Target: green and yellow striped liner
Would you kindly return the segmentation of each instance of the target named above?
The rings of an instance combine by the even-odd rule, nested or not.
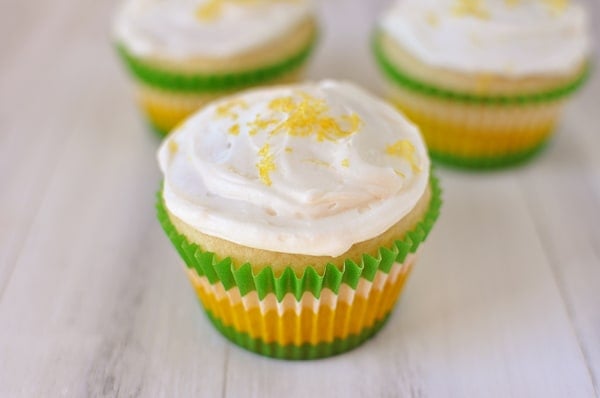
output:
[[[427,144],[432,159],[453,166],[475,169],[489,169],[520,164],[540,153],[550,139],[566,99],[584,84],[590,75],[591,65],[587,64],[581,73],[568,82],[544,91],[497,95],[492,93],[482,94],[458,91],[436,86],[415,78],[392,62],[386,55],[380,40],[381,33],[376,33],[373,42],[373,51],[377,62],[386,77],[390,82],[390,100],[410,119],[418,125]]]
[[[206,74],[202,73],[189,73],[175,72],[160,68],[130,54],[123,45],[117,43],[117,50],[132,75],[146,85],[165,90],[183,93],[209,93],[225,91],[234,91],[261,84],[285,75],[299,68],[305,64],[314,49],[317,39],[316,33],[306,47],[289,58],[267,65],[253,69],[236,72]]]
[[[158,196],[157,212],[160,223],[186,264],[189,277],[211,321],[228,339],[249,350],[264,355],[288,359],[306,359],[324,357],[344,352],[360,344],[379,330],[389,315],[414,263],[416,251],[428,235],[439,214],[441,203],[441,193],[437,179],[431,176],[432,196],[425,217],[410,231],[390,248],[381,247],[376,257],[364,255],[359,263],[347,260],[341,269],[329,263],[321,275],[311,266],[307,266],[302,275],[298,277],[291,267],[276,275],[270,266],[255,274],[249,262],[236,267],[229,258],[221,259],[190,242],[174,228],[164,207],[161,191]]]
[[[589,77],[592,68],[589,64],[584,68],[583,72],[571,81],[561,86],[545,91],[519,94],[503,95],[487,95],[464,92],[439,87],[416,79],[400,69],[387,58],[380,43],[379,34],[375,34],[372,46],[375,57],[378,64],[387,77],[397,84],[409,90],[425,95],[435,97],[446,100],[472,104],[503,106],[519,105],[552,101],[557,101],[574,93],[584,84]]]

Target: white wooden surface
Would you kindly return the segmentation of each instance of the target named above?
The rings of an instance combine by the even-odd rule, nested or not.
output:
[[[158,143],[145,128],[131,100],[128,81],[109,43],[109,20],[115,1],[55,0],[51,2],[0,0],[0,299],[0,397],[83,396],[322,397],[599,397],[600,385],[600,88],[599,72],[569,107],[552,146],[535,162],[521,169],[481,174],[439,170],[445,190],[445,208],[404,295],[387,327],[374,339],[353,352],[334,358],[310,362],[284,362],[256,356],[227,343],[206,321],[181,270],[181,262],[160,229],[154,215],[154,194],[160,178],[154,156]],[[380,82],[368,51],[368,31],[385,1],[322,0],[324,34],[309,77],[346,77],[378,91]],[[594,18],[600,17],[598,2],[589,2]]]

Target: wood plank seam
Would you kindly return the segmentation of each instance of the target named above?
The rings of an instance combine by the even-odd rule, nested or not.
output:
[[[573,304],[570,299],[563,281],[558,272],[557,267],[559,266],[548,253],[552,253],[552,246],[548,241],[543,229],[539,224],[536,214],[535,206],[531,201],[530,197],[526,195],[522,186],[523,182],[519,179],[519,183],[520,187],[519,191],[524,198],[532,224],[535,230],[541,245],[544,249],[544,256],[549,267],[552,276],[556,284],[559,295],[562,302],[580,352],[594,392],[597,398],[600,398],[600,389],[591,365],[591,359],[583,341],[581,334],[574,319],[574,309]]]
[[[8,287],[10,281],[25,247],[25,244],[40,211],[45,198],[45,194],[49,189],[52,181],[55,176],[60,161],[63,157],[67,147],[63,145],[61,151],[57,151],[55,157],[49,166],[44,169],[49,171],[47,173],[47,178],[42,179],[45,183],[38,200],[35,206],[34,205],[35,210],[29,213],[30,217],[26,220],[25,224],[27,225],[24,229],[23,236],[20,242],[19,248],[15,251],[14,258],[9,260],[6,265],[10,268],[4,280],[0,280],[0,305],[1,303],[5,292]],[[70,133],[66,135],[65,141],[69,141],[76,132],[72,129]]]

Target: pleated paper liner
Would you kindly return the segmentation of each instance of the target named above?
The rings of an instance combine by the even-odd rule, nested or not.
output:
[[[271,267],[266,267],[255,275],[249,263],[235,267],[229,258],[218,260],[213,253],[205,252],[176,231],[167,214],[160,191],[157,205],[158,217],[164,229],[188,267],[188,275],[209,316],[223,334],[237,344],[259,354],[291,359],[304,359],[322,357],[339,353],[352,348],[364,341],[378,329],[393,307],[412,266],[416,251],[427,236],[439,214],[441,203],[441,192],[436,178],[432,174],[431,183],[432,194],[428,210],[420,222],[391,248],[380,248],[378,256],[364,255],[360,263],[347,260],[341,269],[329,263],[321,275],[309,265],[302,276],[297,276],[292,268],[287,268],[279,275],[275,275]]]
[[[156,67],[145,61],[130,54],[123,45],[117,44],[117,50],[132,75],[145,85],[170,91],[194,93],[207,93],[239,90],[253,86],[260,85],[287,74],[299,68],[306,63],[314,48],[317,40],[317,35],[315,34],[309,44],[298,53],[284,60],[268,65],[250,70],[228,73],[201,74],[197,73],[179,73]]]
[[[488,169],[520,164],[540,153],[550,138],[564,102],[560,100],[552,102],[510,106],[501,106],[454,103],[429,97],[398,87],[392,87],[390,91],[390,99],[408,118],[418,125],[427,144],[431,156],[434,160],[454,166],[475,169]]]
[[[373,42],[373,50],[377,63],[386,75],[397,84],[409,90],[421,93],[421,94],[455,102],[470,103],[470,104],[507,106],[508,105],[521,105],[531,103],[549,102],[559,100],[569,96],[579,89],[585,82],[588,78],[591,72],[591,65],[589,64],[584,68],[583,72],[571,81],[561,86],[549,90],[522,94],[518,95],[484,95],[457,91],[443,88],[432,85],[414,78],[400,69],[387,58],[380,44],[379,35],[375,34]]]
[[[384,318],[378,321],[370,327],[363,329],[361,333],[356,335],[352,335],[344,339],[336,339],[331,342],[325,342],[314,345],[313,344],[291,345],[281,345],[275,342],[271,343],[266,343],[258,338],[253,338],[247,333],[239,332],[233,327],[224,325],[221,320],[213,316],[210,311],[206,311],[207,316],[216,329],[220,331],[225,337],[239,346],[253,352],[266,356],[281,359],[290,359],[301,360],[318,359],[337,355],[351,350],[357,347],[367,340],[375,335],[385,324],[389,318],[389,314]]]
[[[304,292],[301,299],[297,301],[290,292],[279,303],[272,292],[260,301],[256,292],[252,292],[242,297],[236,287],[226,291],[220,283],[212,285],[203,277],[199,277],[195,271],[188,271],[188,275],[206,311],[224,327],[231,328],[238,333],[260,341],[266,345],[275,344],[280,347],[324,346],[339,341],[351,340],[359,343],[364,340],[357,340],[355,336],[361,336],[364,330],[369,330],[388,316],[401,291],[415,261],[415,255],[410,254],[402,264],[394,264],[388,273],[378,271],[372,282],[362,277],[355,290],[344,284],[336,295],[329,289],[323,289],[318,299],[310,292]],[[234,343],[245,342],[235,338]],[[325,357],[327,351],[320,354]]]
[[[445,89],[415,79],[394,65],[387,59],[376,35],[372,46],[378,63],[390,83],[390,100],[420,128],[433,159],[455,166],[478,169],[503,167],[522,163],[540,153],[549,139],[567,98],[583,85],[590,73],[590,65],[587,65],[583,72],[571,81],[554,89],[517,95],[482,95]]]

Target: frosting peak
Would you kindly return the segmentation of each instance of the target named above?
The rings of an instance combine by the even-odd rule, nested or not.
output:
[[[213,103],[199,112],[168,136],[159,151],[159,162],[165,177],[163,193],[167,210],[201,232],[250,247],[288,253],[337,256],[342,254],[354,244],[378,236],[411,211],[425,191],[428,183],[429,163],[425,147],[417,129],[393,108],[349,83],[325,82],[255,90]]]
[[[571,74],[588,56],[590,46],[586,12],[577,2],[565,0],[398,0],[380,21],[382,29],[419,60],[429,65],[469,73],[490,73],[511,76],[522,76],[534,74]]]

